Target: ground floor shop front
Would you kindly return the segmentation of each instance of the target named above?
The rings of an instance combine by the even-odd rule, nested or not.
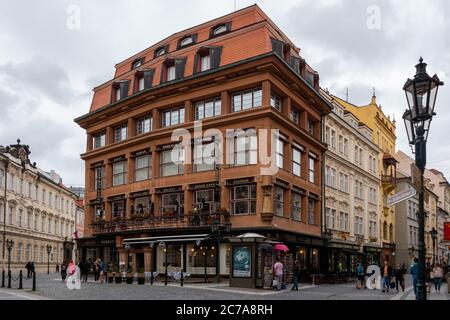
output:
[[[273,279],[272,269],[277,257],[284,264],[284,282],[291,282],[294,260],[298,260],[303,281],[309,281],[312,275],[320,273],[324,264],[322,260],[326,257],[324,252],[322,238],[278,232],[259,230],[255,233],[247,232],[253,230],[243,230],[238,232],[232,232],[218,237],[207,232],[201,233],[149,235],[121,235],[106,237],[97,237],[81,239],[78,243],[79,253],[82,260],[93,262],[97,259],[103,259],[109,271],[155,272],[157,276],[164,279],[167,274],[174,277],[182,271],[189,277],[201,281],[216,281],[222,278],[230,279],[230,284],[234,286],[258,288],[265,288],[270,287]],[[287,250],[275,250],[276,244],[282,244],[286,246]],[[250,237],[239,237],[243,235],[250,235]]]

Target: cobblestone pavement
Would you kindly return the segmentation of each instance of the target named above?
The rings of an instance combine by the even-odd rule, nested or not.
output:
[[[27,299],[51,299],[74,300],[194,300],[414,300],[414,294],[410,278],[407,278],[406,291],[398,293],[394,290],[384,294],[381,290],[356,289],[354,283],[314,286],[307,283],[301,285],[299,291],[284,290],[280,291],[234,288],[230,288],[227,283],[208,283],[186,284],[182,287],[175,283],[170,283],[166,286],[160,282],[155,282],[154,286],[147,283],[143,285],[124,283],[120,284],[96,283],[91,280],[86,283],[82,283],[80,290],[69,290],[64,282],[55,274],[40,274],[37,278],[37,291],[31,292],[31,280],[24,279],[24,290],[10,289],[0,289],[0,300]],[[447,292],[447,285],[443,284],[440,294],[434,292],[428,297],[432,300],[449,300],[450,298]]]

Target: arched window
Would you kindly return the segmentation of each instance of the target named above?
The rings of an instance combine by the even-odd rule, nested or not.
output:
[[[384,240],[388,240],[388,226],[386,220],[383,225],[383,238]]]
[[[22,261],[23,255],[23,244],[21,243],[18,244],[17,255],[17,261],[20,262]]]

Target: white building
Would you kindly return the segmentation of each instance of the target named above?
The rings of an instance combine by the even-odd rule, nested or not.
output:
[[[37,272],[46,271],[49,263],[50,270],[54,272],[56,264],[74,258],[73,254],[74,248],[72,239],[76,224],[75,206],[77,197],[64,186],[61,179],[54,171],[46,172],[36,167],[36,163],[31,163],[28,157],[30,153],[29,147],[21,144],[19,139],[17,144],[6,147],[0,146],[0,226],[1,230],[0,245],[0,259],[3,269],[7,269],[8,257],[7,240],[13,240],[13,246],[11,252],[11,266],[13,270],[23,269],[28,261],[33,261]],[[47,250],[51,248],[50,254]]]
[[[382,249],[380,232],[379,199],[381,184],[377,166],[381,149],[372,142],[372,131],[328,93],[322,90],[322,94],[334,108],[332,113],[326,116],[324,120],[324,141],[328,146],[325,156],[324,175],[325,179],[324,224],[325,231],[333,233],[329,246],[331,271],[341,268],[345,271],[354,271],[357,261],[380,263]]]

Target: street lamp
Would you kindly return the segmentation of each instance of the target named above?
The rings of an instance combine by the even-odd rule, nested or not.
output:
[[[10,267],[11,257],[11,250],[12,250],[14,245],[14,241],[10,239],[7,239],[6,242],[6,244],[8,252],[8,288],[11,288],[11,271]]]
[[[52,246],[51,245],[47,245],[46,249],[47,247],[48,259],[48,267],[47,274],[49,274],[50,266],[50,254],[52,250]]]
[[[426,144],[430,127],[431,120],[435,114],[434,111],[438,88],[444,84],[439,79],[437,75],[430,77],[426,71],[427,64],[420,58],[419,62],[416,66],[416,74],[413,79],[408,79],[403,88],[405,92],[408,105],[408,110],[404,113],[403,117],[410,145],[414,146],[415,158],[415,163],[421,173],[420,177],[419,204],[419,213],[418,217],[419,231],[418,257],[419,259],[418,267],[417,300],[426,300],[425,275],[425,237],[424,192],[423,179],[426,163]]]
[[[433,264],[437,263],[436,262],[436,258],[435,251],[436,253],[435,247],[436,249],[437,230],[433,227],[430,233],[432,239],[433,249]]]

